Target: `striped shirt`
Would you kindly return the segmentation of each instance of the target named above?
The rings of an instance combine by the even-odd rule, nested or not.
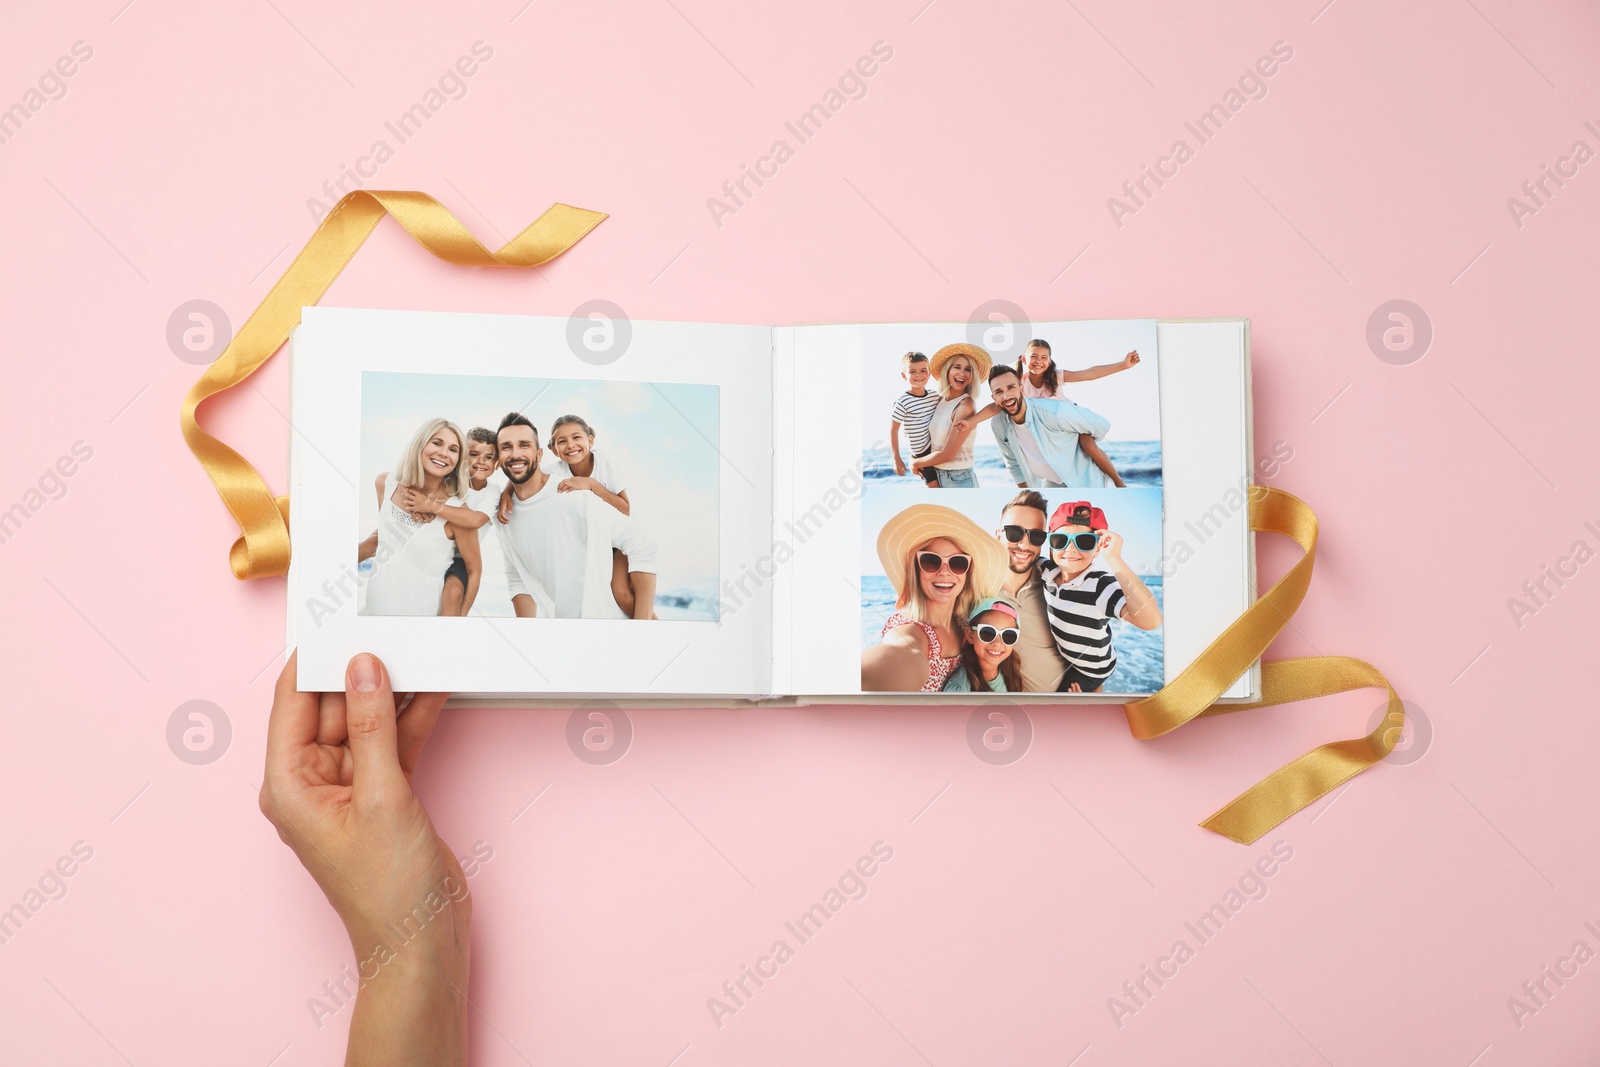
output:
[[[1118,616],[1127,600],[1118,580],[1110,573],[1092,566],[1075,578],[1058,585],[1063,573],[1053,562],[1042,570],[1042,585],[1050,629],[1058,651],[1068,664],[1090,678],[1101,679],[1109,677],[1117,664],[1110,629],[1110,619]]]
[[[893,418],[905,429],[913,458],[929,453],[932,449],[929,427],[934,413],[940,402],[941,396],[936,390],[930,389],[920,396],[907,391],[897,398],[893,408]]]

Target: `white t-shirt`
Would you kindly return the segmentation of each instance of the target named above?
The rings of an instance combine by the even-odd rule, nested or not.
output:
[[[558,478],[552,477],[533,496],[525,500],[513,497],[511,522],[499,529],[510,594],[532,595],[540,616],[563,618],[624,618],[611,592],[612,548],[628,555],[630,572],[656,573],[655,550],[636,525],[609,504],[587,490],[557,493]]]
[[[502,472],[497,470],[492,472],[483,489],[472,489],[469,481],[465,494],[465,507],[484,514],[492,519],[498,507],[500,495],[509,482]]]
[[[1072,402],[1065,393],[1068,383],[1064,381],[1059,381],[1056,389],[1052,392],[1040,386],[1034,385],[1029,376],[1025,372],[1022,377],[1024,397],[1028,399],[1040,398],[1045,399],[1057,399]]]
[[[498,509],[500,496],[508,481],[502,472],[497,470],[492,472],[483,489],[472,489],[469,480],[463,495],[463,506],[469,509],[483,514],[491,520],[477,530],[481,557],[487,565],[486,547],[492,531],[499,524],[493,520]],[[456,556],[461,555],[457,549]]]
[[[629,483],[624,473],[622,465],[614,460],[609,452],[591,451],[594,462],[593,471],[590,476],[610,492],[621,494]],[[552,475],[557,481],[574,476],[567,462],[558,459]]]

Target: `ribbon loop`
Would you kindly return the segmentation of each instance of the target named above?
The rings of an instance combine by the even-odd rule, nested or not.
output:
[[[1170,683],[1151,697],[1123,706],[1132,735],[1144,740],[1167,734],[1195,718],[1245,711],[1368,687],[1384,688],[1389,695],[1386,719],[1366,737],[1326,744],[1278,769],[1205,820],[1201,826],[1245,844],[1252,843],[1276,825],[1390,754],[1404,725],[1403,702],[1381,671],[1363,660],[1339,656],[1320,656],[1267,662],[1262,665],[1262,700],[1241,704],[1214,703],[1260,656],[1286,625],[1309,589],[1318,532],[1315,515],[1303,501],[1281,490],[1257,486],[1250,489],[1251,531],[1280,533],[1293,538],[1306,554]]]
[[[195,414],[201,402],[244,381],[276,352],[300,320],[302,306],[316,304],[385,215],[390,215],[430,253],[455,265],[529,267],[541,265],[569,249],[607,217],[601,213],[556,203],[497,252],[484,247],[438,200],[417,191],[359,191],[348,194],[332,209],[261,304],[187,394],[179,416],[183,435],[243,534],[230,550],[229,561],[235,577],[241,580],[285,574],[290,558],[287,497],[274,497],[256,469],[237,452],[200,427]]]

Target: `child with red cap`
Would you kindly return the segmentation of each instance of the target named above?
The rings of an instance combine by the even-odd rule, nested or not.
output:
[[[1102,509],[1085,500],[1060,504],[1048,523],[1049,562],[1042,565],[1041,578],[1052,636],[1067,666],[1058,692],[1097,692],[1114,671],[1117,661],[1109,619],[1118,618],[1143,630],[1152,630],[1161,625],[1161,612],[1152,593],[1121,558],[1122,536],[1110,530]],[[1098,557],[1104,568],[1094,566]]]

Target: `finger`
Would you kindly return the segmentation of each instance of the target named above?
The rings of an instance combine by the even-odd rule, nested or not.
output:
[[[397,726],[398,755],[401,768],[405,774],[410,775],[418,764],[423,750],[436,724],[449,694],[437,693],[423,693],[414,695],[398,717]]]
[[[338,745],[344,742],[348,734],[345,698],[344,693],[323,693],[320,700],[319,723],[315,742],[322,745]]]
[[[396,716],[394,698],[386,669],[376,657],[363,652],[352,659],[347,669],[345,698],[349,748],[353,764],[353,793],[355,801],[379,801],[403,795],[409,790],[398,760]]]
[[[318,728],[319,714],[317,694],[302,693],[297,690],[297,652],[291,654],[277,680],[267,733],[266,767],[269,778],[275,769],[287,766],[294,754],[314,741]]]

